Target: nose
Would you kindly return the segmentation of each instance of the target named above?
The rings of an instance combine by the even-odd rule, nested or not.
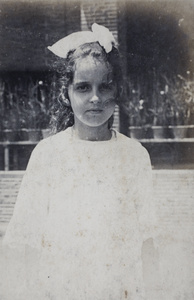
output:
[[[99,103],[101,101],[99,96],[97,92],[98,91],[94,91],[94,92],[90,100],[91,103]]]

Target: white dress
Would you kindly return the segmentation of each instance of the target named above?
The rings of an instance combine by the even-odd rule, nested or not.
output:
[[[12,263],[6,258],[7,266],[11,264],[13,273],[17,270],[18,278],[21,282],[14,291],[14,299],[37,300],[51,299],[56,300],[97,300],[144,299],[142,272],[141,249],[143,240],[152,236],[152,232],[154,220],[154,207],[152,197],[152,184],[150,159],[148,153],[139,143],[113,130],[112,140],[95,142],[77,139],[73,134],[72,128],[68,129],[42,141],[37,145],[32,154],[20,189],[13,216],[7,230],[4,240],[4,244],[7,250],[12,248]],[[17,265],[13,263],[16,253],[20,253],[20,259],[17,258]],[[17,282],[15,274],[15,280],[10,287],[10,294],[13,285]]]

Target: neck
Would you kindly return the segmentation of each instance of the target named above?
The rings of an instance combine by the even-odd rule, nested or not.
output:
[[[75,120],[75,123],[73,127],[75,136],[80,139],[82,140],[95,141],[101,141],[110,140],[112,135],[111,131],[108,127],[108,123],[106,123],[100,126],[101,127],[96,127],[84,126]]]

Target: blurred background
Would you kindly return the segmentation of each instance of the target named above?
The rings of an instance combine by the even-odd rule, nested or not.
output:
[[[120,106],[115,109],[114,127],[125,135],[139,140],[147,149],[150,155],[153,171],[154,193],[159,220],[160,233],[157,237],[160,281],[153,282],[149,281],[151,261],[145,279],[150,300],[194,300],[194,294],[194,167],[194,0],[68,0],[0,0],[0,174],[0,238],[4,235],[8,223],[12,215],[19,187],[30,155],[38,141],[49,135],[50,108],[55,100],[55,75],[52,68],[54,55],[46,48],[61,38],[75,31],[90,30],[92,24],[96,22],[109,28],[118,42],[123,61],[124,93]]]

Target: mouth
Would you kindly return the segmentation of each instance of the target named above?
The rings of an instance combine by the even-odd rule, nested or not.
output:
[[[91,109],[86,111],[89,113],[94,114],[99,114],[104,110],[100,109]]]

